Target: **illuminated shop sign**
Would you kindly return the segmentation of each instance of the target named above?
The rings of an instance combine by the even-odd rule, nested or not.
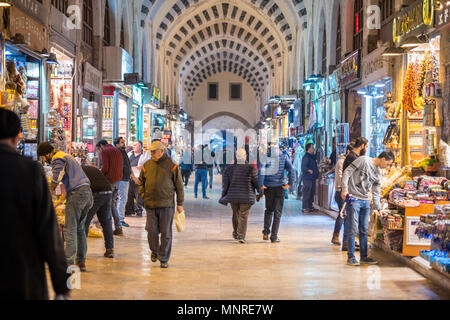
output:
[[[446,26],[450,23],[450,1],[442,1],[442,9],[436,11],[435,16],[435,24],[436,28],[440,28]]]
[[[152,98],[151,99],[151,103],[160,107],[161,104],[160,103],[161,100],[160,95],[160,90],[158,88],[154,87],[153,90]]]
[[[344,60],[342,61],[340,69],[340,82],[343,86],[348,84],[360,78],[360,66],[359,49],[352,54]]]
[[[393,39],[395,43],[401,42],[405,36],[422,26],[433,26],[434,10],[434,0],[418,0],[416,3],[409,7],[397,17],[393,21]]]

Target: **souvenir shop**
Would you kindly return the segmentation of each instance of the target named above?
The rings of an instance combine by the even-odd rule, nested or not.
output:
[[[137,91],[133,92],[133,86],[124,84],[124,75],[133,73],[133,60],[127,51],[120,47],[104,47],[105,73],[103,84],[103,112],[102,137],[111,143],[117,137],[123,137],[129,145],[138,138],[138,130],[139,108],[142,103],[137,101],[142,99],[142,93]]]
[[[88,162],[96,163],[96,144],[100,137],[98,129],[102,114],[100,113],[99,102],[101,100],[102,88],[102,72],[93,67],[90,63],[85,62],[83,66],[83,78],[84,76],[82,98],[77,118],[77,143],[83,143],[87,151]]]
[[[37,3],[36,10],[30,10],[25,6],[18,3],[9,9],[8,31],[11,36],[8,40],[0,36],[0,57],[1,61],[0,65],[2,80],[1,91],[1,107],[5,107],[17,113],[21,119],[23,131],[23,139],[20,144],[19,150],[23,155],[37,160],[37,145],[46,139],[44,129],[46,119],[48,99],[47,90],[47,73],[45,61],[48,57],[45,46],[47,42],[46,30],[47,12],[43,6]]]
[[[382,181],[382,194],[385,208],[379,212],[372,212],[370,230],[371,240],[375,244],[404,256],[413,257],[421,256],[436,270],[448,273],[450,264],[448,257],[449,241],[450,183],[446,176],[446,171],[450,166],[450,148],[440,137],[442,128],[441,123],[443,99],[442,92],[440,61],[442,47],[440,33],[433,28],[433,20],[421,4],[416,4],[403,10],[394,21],[394,42],[402,51],[402,68],[406,71],[403,78],[398,81],[401,92],[401,101],[396,104],[389,101],[390,97],[385,97],[388,101],[385,105],[387,121],[391,123],[399,118],[399,139],[398,146],[400,150],[401,166],[393,166]],[[423,12],[423,17],[412,30],[397,28],[415,10],[416,6]],[[386,149],[392,149],[392,141],[384,144]],[[389,48],[384,52],[393,52]]]

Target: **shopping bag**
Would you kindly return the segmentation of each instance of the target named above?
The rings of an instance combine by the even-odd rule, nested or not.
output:
[[[182,232],[184,231],[186,226],[185,219],[185,212],[183,211],[180,213],[177,211],[176,210],[174,218],[176,226],[178,232]]]

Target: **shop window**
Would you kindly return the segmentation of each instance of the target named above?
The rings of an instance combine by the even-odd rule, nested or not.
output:
[[[242,98],[242,85],[239,83],[233,83],[231,84],[230,85],[230,100],[241,100]]]
[[[339,5],[338,12],[337,30],[336,33],[336,66],[340,63],[341,59],[341,47],[342,43],[341,24],[341,10]]]
[[[52,0],[51,2],[52,6],[58,10],[59,11],[67,15],[68,4],[68,0]],[[38,1],[41,3],[42,3],[42,1]]]
[[[83,25],[82,40],[86,43],[92,46],[93,44],[93,11],[92,0],[83,0]]]
[[[218,83],[208,83],[208,100],[218,100]]]
[[[354,7],[354,28],[353,43],[353,47],[355,51],[362,48],[363,46],[363,40],[364,18],[364,13],[363,0],[355,0]]]
[[[111,34],[110,36],[111,30],[111,25],[110,14],[109,1],[107,0],[106,3],[105,9],[104,28],[104,35],[103,42],[104,46],[110,46],[111,42]]]

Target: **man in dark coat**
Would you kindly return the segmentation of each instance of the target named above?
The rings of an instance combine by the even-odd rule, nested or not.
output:
[[[223,174],[222,191],[222,197],[219,202],[222,204],[226,205],[230,202],[233,212],[233,238],[241,243],[246,243],[245,237],[247,230],[247,225],[249,213],[252,206],[255,202],[256,195],[255,190],[259,191],[257,171],[255,167],[246,162],[247,154],[244,148],[237,151],[237,163],[228,167]]]
[[[276,161],[270,161],[267,163],[261,165],[258,179],[259,185],[264,192],[266,200],[266,206],[264,222],[263,240],[268,241],[270,236],[271,243],[279,243],[278,233],[284,206],[285,198],[285,191],[293,184],[294,176],[294,170],[289,158],[278,149],[271,147],[267,153],[268,157]],[[286,171],[288,174],[288,181],[286,184]]]
[[[179,166],[165,154],[165,147],[159,140],[152,143],[150,150],[151,154],[151,160],[147,161],[144,165],[139,178],[140,182],[139,187],[139,192],[144,201],[145,208],[147,212],[146,230],[148,234],[149,245],[152,252],[151,257],[152,262],[156,262],[159,259],[161,263],[161,268],[168,268],[168,262],[171,256],[172,242],[172,228],[175,210],[179,213],[183,213],[184,193],[184,187]],[[176,210],[175,207],[175,193],[176,195]]]
[[[0,107],[0,200],[2,204],[0,224],[0,248],[2,255],[0,262],[0,272],[3,276],[0,286],[0,299],[41,300],[49,298],[45,268],[45,262],[48,264],[53,287],[57,295],[69,297],[69,290],[67,280],[69,275],[64,250],[46,177],[41,166],[36,162],[27,159],[18,154],[15,148],[20,140],[20,119],[12,112]]]
[[[314,145],[312,143],[308,143],[305,148],[306,152],[302,160],[302,178],[304,187],[303,188],[303,212],[305,213],[314,212],[313,204],[316,186],[316,180],[318,179],[319,173],[316,158]]]

